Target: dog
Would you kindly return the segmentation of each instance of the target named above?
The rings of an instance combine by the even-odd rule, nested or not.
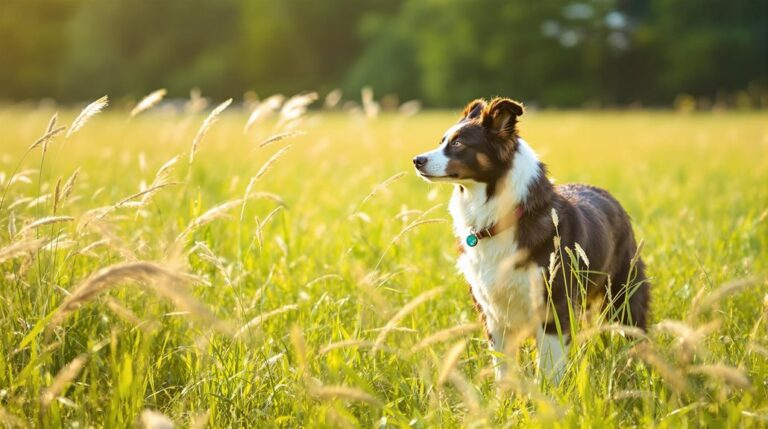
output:
[[[413,163],[419,175],[430,182],[454,184],[449,206],[455,234],[460,242],[460,254],[457,265],[470,285],[471,295],[484,323],[494,361],[496,379],[502,381],[506,371],[503,355],[507,343],[512,344],[528,331],[537,341],[539,373],[552,383],[559,384],[564,375],[574,312],[593,299],[600,299],[607,318],[620,324],[635,326],[645,330],[650,297],[650,287],[634,236],[629,216],[616,199],[603,189],[583,184],[553,185],[547,177],[547,169],[532,149],[519,135],[517,128],[518,119],[524,112],[523,105],[510,99],[497,97],[489,101],[478,99],[467,104],[459,121],[446,131],[438,148],[414,157]]]

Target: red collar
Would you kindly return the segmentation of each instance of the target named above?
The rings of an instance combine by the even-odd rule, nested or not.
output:
[[[465,240],[466,244],[470,247],[474,247],[478,244],[479,240],[492,237],[512,227],[522,216],[524,212],[523,206],[519,205],[511,212],[508,215],[501,219],[496,223],[485,229],[476,232],[474,227],[470,229],[470,233]]]

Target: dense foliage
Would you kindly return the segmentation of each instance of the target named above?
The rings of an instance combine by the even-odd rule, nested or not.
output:
[[[683,93],[729,104],[765,105],[768,53],[768,3],[764,0],[600,0],[531,2],[524,0],[333,0],[317,1],[295,0],[166,0],[160,1],[10,0],[0,2],[0,99],[31,99],[49,97],[65,100],[92,98],[106,93],[136,97],[162,86],[168,88],[172,96],[185,96],[191,86],[200,86],[204,93],[219,97],[253,90],[261,94],[341,87],[355,95],[363,85],[372,85],[377,92],[421,99],[431,105],[455,105],[480,95],[504,94],[546,105],[625,105],[630,103],[667,104]]]

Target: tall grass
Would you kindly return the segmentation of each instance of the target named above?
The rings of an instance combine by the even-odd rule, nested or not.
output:
[[[768,422],[768,266],[768,132],[765,114],[581,113],[528,112],[521,125],[524,135],[549,164],[557,182],[584,181],[610,189],[631,213],[654,286],[650,332],[604,323],[600,314],[574,311],[574,334],[566,376],[558,387],[538,382],[533,344],[521,337],[522,351],[508,360],[508,376],[500,386],[494,382],[491,356],[464,281],[454,267],[455,253],[445,204],[451,189],[423,183],[407,172],[411,156],[431,146],[456,115],[446,112],[418,112],[417,105],[384,113],[367,90],[360,110],[308,111],[318,94],[270,98],[242,109],[228,100],[206,114],[198,94],[184,113],[157,107],[165,93],[160,89],[129,109],[107,108],[103,98],[79,112],[10,106],[0,110],[0,188],[0,289],[0,425],[12,427],[297,427],[439,427],[472,426],[517,427],[659,426],[764,427]],[[553,254],[551,272],[589,263],[581,247]],[[337,93],[324,101],[329,110],[338,104]]]

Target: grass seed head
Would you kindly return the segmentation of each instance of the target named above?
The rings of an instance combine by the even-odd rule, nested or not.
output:
[[[73,122],[70,127],[65,137],[68,138],[83,127],[91,118],[103,110],[108,104],[108,98],[106,95],[91,103],[83,109]]]
[[[136,282],[144,288],[171,301],[179,310],[186,311],[192,316],[206,322],[215,328],[223,332],[228,332],[229,328],[215,317],[207,308],[195,299],[186,287],[189,277],[180,272],[154,262],[141,261],[118,264],[103,268],[81,283],[68,295],[54,312],[47,326],[48,331],[58,326],[74,311],[82,305],[92,300],[97,296],[107,290],[127,282]]]
[[[151,108],[160,102],[164,98],[167,93],[167,89],[159,89],[154,91],[146,96],[134,107],[130,113],[130,117],[133,117]]]
[[[216,106],[204,121],[193,140],[190,152],[189,164],[193,163],[196,154],[200,143],[209,130],[216,121],[221,113],[233,102],[231,98]]]
[[[439,287],[427,291],[421,294],[402,307],[387,323],[381,331],[375,341],[374,351],[378,350],[381,346],[389,333],[409,314],[413,311],[420,305],[438,296],[443,293],[444,289],[445,288]]]
[[[14,242],[4,247],[0,248],[0,263],[25,255],[32,253],[45,244],[45,240],[41,239],[22,239],[22,240]]]
[[[724,382],[732,386],[742,389],[751,389],[752,385],[743,370],[722,364],[715,364],[713,365],[698,365],[690,367],[688,372],[696,374],[702,374],[712,378],[712,379]]]
[[[275,316],[286,313],[290,311],[298,310],[298,305],[294,304],[290,304],[279,308],[259,315],[255,317],[248,322],[235,332],[234,337],[236,338],[248,331],[261,325],[265,321]]]
[[[166,415],[156,411],[148,409],[145,409],[141,414],[140,418],[142,425],[145,429],[173,429],[174,425],[173,421]]]
[[[370,394],[360,389],[344,386],[332,386],[328,386],[312,387],[309,391],[311,395],[319,400],[323,401],[340,399],[350,401],[363,402],[378,407],[382,407],[383,405],[382,401]]]
[[[464,335],[477,330],[482,326],[478,323],[468,323],[466,324],[458,325],[453,327],[441,330],[423,339],[412,348],[412,352],[414,353],[419,351],[434,344],[440,343],[451,339],[457,336]]]
[[[80,355],[70,362],[56,374],[51,385],[44,390],[40,398],[43,408],[48,408],[54,399],[62,394],[67,386],[78,377],[87,360],[87,355]]]
[[[443,385],[446,381],[451,373],[454,371],[463,352],[466,346],[466,340],[461,340],[452,346],[443,359],[443,363],[437,381],[437,385]]]

